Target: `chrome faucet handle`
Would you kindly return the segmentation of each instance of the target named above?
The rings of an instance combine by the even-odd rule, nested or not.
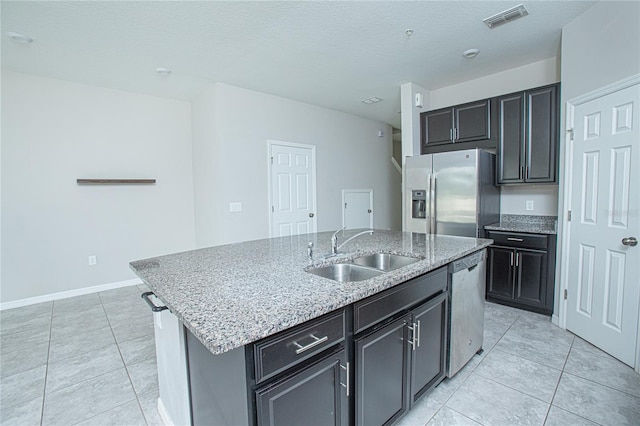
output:
[[[338,239],[337,234],[342,231],[346,230],[346,226],[343,227],[334,232],[331,238],[331,254],[335,255],[336,253],[337,255],[338,245]]]

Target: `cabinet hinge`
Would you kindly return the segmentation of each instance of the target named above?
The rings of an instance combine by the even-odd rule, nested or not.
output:
[[[570,140],[573,141],[574,139],[574,129],[572,128],[567,130],[567,133],[569,133]]]
[[[275,164],[274,163],[274,157],[272,157],[274,156],[270,157],[271,165]]]
[[[566,289],[564,289],[564,300],[567,300],[568,292],[568,290]]]
[[[272,206],[272,213],[276,212],[275,211],[274,206]]]
[[[570,223],[572,217],[570,209],[567,213],[567,219]]]

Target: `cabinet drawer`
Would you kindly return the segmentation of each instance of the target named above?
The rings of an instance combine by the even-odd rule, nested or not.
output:
[[[285,332],[262,340],[254,345],[254,352],[256,375],[256,382],[259,383],[338,343],[345,340],[345,311],[341,310],[310,321]]]
[[[445,267],[416,278],[361,301],[354,304],[354,333],[358,333],[363,330],[412,306],[430,297],[447,288],[447,268]]]
[[[541,235],[522,233],[505,232],[495,231],[488,231],[487,238],[494,240],[494,245],[507,246],[526,248],[542,249],[547,250],[547,235]]]

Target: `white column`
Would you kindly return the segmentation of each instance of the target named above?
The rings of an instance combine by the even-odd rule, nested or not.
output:
[[[420,155],[420,123],[419,118],[421,111],[426,111],[429,107],[429,91],[413,83],[409,82],[401,85],[401,107],[402,155],[402,168],[403,172],[402,183],[402,204],[403,208],[402,217],[402,226],[403,232],[406,228],[405,219],[405,176],[404,170],[407,156]],[[416,94],[422,95],[422,107],[416,107]]]

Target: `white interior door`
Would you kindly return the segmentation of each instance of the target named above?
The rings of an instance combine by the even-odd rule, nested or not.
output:
[[[269,177],[271,210],[270,233],[271,237],[285,236],[316,232],[316,182],[315,159],[315,146],[269,141],[269,156],[270,172]]]
[[[373,228],[373,190],[369,189],[346,189],[342,191],[343,215],[343,225],[346,229],[369,228]]]
[[[569,223],[566,322],[566,328],[631,366],[636,363],[636,345],[638,337],[638,316],[640,299],[640,246],[634,246],[629,238],[640,238],[639,200],[640,196],[640,141],[639,118],[640,90],[638,84],[574,106],[573,115],[574,136],[570,146],[571,169],[569,186],[571,218]]]

